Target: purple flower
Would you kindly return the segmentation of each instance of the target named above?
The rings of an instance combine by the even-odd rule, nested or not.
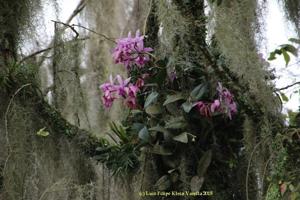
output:
[[[136,98],[133,98],[129,97],[125,99],[125,103],[128,107],[132,109],[136,109],[137,107],[137,105]]]
[[[173,70],[169,72],[168,75],[169,78],[171,82],[175,82],[174,81],[177,77],[176,71],[174,70]]]
[[[145,83],[144,80],[145,79],[139,78],[138,79],[135,84],[138,88],[139,88],[143,87]]]
[[[139,90],[140,89],[136,86],[132,84],[130,84],[126,89],[127,95],[132,98],[136,98],[137,94],[137,93]]]
[[[211,104],[210,108],[212,113],[214,113],[214,112],[219,110],[221,105],[219,100],[218,99],[214,100],[215,101]]]
[[[122,64],[128,69],[130,69],[134,64],[141,68],[142,67],[150,60],[148,53],[154,50],[151,48],[145,48],[144,45],[144,36],[140,36],[140,32],[138,30],[135,37],[132,37],[130,32],[127,38],[122,38],[117,40],[117,45],[113,51],[113,58],[115,63],[117,64],[121,63]]]
[[[103,95],[102,100],[103,104],[106,108],[110,108],[112,106],[113,102],[116,98],[116,96],[115,98],[111,92],[107,92]]]
[[[211,112],[208,104],[203,102],[204,101],[198,101],[196,105],[198,110],[200,113],[202,115],[206,117],[210,117],[211,116]]]
[[[110,81],[101,85],[100,88],[103,92],[102,100],[103,104],[106,108],[110,108],[112,105],[115,99],[121,98],[125,99],[125,102],[128,107],[132,108],[136,108],[137,104],[137,100],[136,99],[138,90],[139,92],[139,87],[130,83],[131,78],[128,78],[124,80],[120,75],[118,75],[113,79],[111,75],[110,77]]]
[[[116,79],[118,81],[119,85],[114,86],[117,88],[118,92],[119,95],[123,97],[127,96],[126,95],[126,87],[130,81],[131,78],[128,78],[124,80],[122,78],[119,74],[118,76],[117,74]]]
[[[231,93],[227,88],[223,88],[222,84],[220,83],[218,83],[217,91],[218,91],[219,100],[221,103],[223,110],[223,112],[230,118],[228,119],[232,119],[232,115],[237,113],[237,106],[233,99],[234,96]]]

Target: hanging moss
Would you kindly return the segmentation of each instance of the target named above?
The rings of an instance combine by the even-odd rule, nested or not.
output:
[[[296,0],[284,0],[283,2],[285,9],[287,17],[294,25],[297,33],[300,35],[300,2]]]
[[[280,107],[273,94],[272,85],[265,77],[268,77],[268,70],[259,57],[256,42],[256,38],[259,34],[260,28],[258,12],[260,8],[256,1],[248,0],[250,1],[224,1],[219,7],[214,5],[215,27],[215,35],[220,49],[226,60],[229,69],[249,85],[249,93],[247,98],[254,98],[254,101],[260,102],[262,109],[268,112],[276,113],[280,110],[276,106]]]

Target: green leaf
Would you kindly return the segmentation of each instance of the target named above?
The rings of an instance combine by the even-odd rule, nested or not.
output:
[[[205,174],[211,162],[212,158],[212,150],[209,150],[205,152],[201,158],[198,163],[197,170],[197,175],[200,177],[204,177]]]
[[[148,106],[145,110],[146,113],[150,115],[156,115],[162,113],[162,110],[160,106],[158,105],[152,105]]]
[[[197,100],[201,99],[205,92],[206,92],[207,86],[205,83],[203,83],[194,88],[190,94],[190,96],[191,96],[193,100],[197,101]]]
[[[175,102],[179,100],[184,99],[183,95],[180,93],[176,93],[178,94],[168,95],[167,96],[165,102],[164,101],[163,106],[167,105],[167,104]]]
[[[164,133],[169,133],[169,131],[163,127],[159,125],[157,125],[157,126],[149,128],[149,131],[154,131]]]
[[[182,104],[182,106],[183,110],[187,113],[191,112],[189,111],[195,106],[190,102],[186,101],[186,102]]]
[[[133,126],[132,124],[131,129],[135,131],[137,134],[143,127],[144,129],[145,125],[141,123],[133,123]]]
[[[159,93],[155,91],[150,94],[148,96],[145,101],[144,108],[146,108],[153,103],[155,103],[156,102],[159,95]]]
[[[170,141],[172,136],[170,132],[166,129],[163,127],[159,125],[157,125],[157,126],[149,128],[149,131],[151,131],[163,133],[164,139],[166,141]]]
[[[275,52],[271,52],[268,59],[269,61],[277,59],[276,58],[276,53]]]
[[[190,183],[191,191],[192,192],[196,192],[200,191],[201,188],[204,182],[204,177],[194,176],[193,176]]]
[[[152,153],[160,155],[164,155],[164,156],[168,155],[172,155],[173,153],[168,149],[161,145],[157,144],[155,144],[151,150]]]
[[[131,112],[133,115],[142,114],[143,112],[143,111],[135,109],[133,110],[131,110]]]
[[[172,118],[168,121],[166,123],[165,128],[172,129],[181,129],[185,128],[187,124],[185,119],[181,116],[182,117],[176,117]]]
[[[154,186],[160,191],[164,191],[170,188],[172,183],[171,182],[169,175],[165,175],[160,178],[159,179],[155,184]]]
[[[280,92],[280,95],[282,99],[284,102],[288,102],[289,100],[289,99],[284,93]]]
[[[146,142],[150,141],[149,140],[149,135],[147,127],[146,126],[140,130],[138,134],[139,138]]]
[[[286,67],[290,61],[290,57],[287,52],[283,49],[282,48],[282,53],[284,57],[285,63],[286,61]]]
[[[47,128],[45,127],[41,129],[35,134],[39,135],[37,136],[46,137],[49,135],[49,132],[44,130]]]
[[[127,130],[126,132],[125,127],[123,127],[123,125],[115,123],[116,122],[112,122],[109,124],[110,128],[115,135],[118,136],[118,137],[121,141],[125,143],[129,142],[129,138],[127,134]]]
[[[297,48],[292,45],[288,44],[281,45],[281,48],[282,46],[281,51],[284,50],[291,53],[295,56],[297,56],[297,50],[298,52]]]
[[[300,44],[300,39],[294,38],[290,38],[289,41],[295,43]]]
[[[173,136],[173,140],[184,143],[188,143],[188,136],[187,132],[184,132],[180,134],[174,137]]]

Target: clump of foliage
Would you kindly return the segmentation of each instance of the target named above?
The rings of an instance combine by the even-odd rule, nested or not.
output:
[[[138,35],[134,38],[130,37],[119,40],[122,47],[117,47],[114,56],[115,62],[124,64],[130,78],[124,80],[119,74],[115,79],[111,76],[110,81],[105,83],[100,86],[103,93],[102,102],[108,110],[116,99],[121,99],[131,110],[121,125],[111,124],[111,131],[117,136],[116,145],[107,142],[104,146],[97,149],[98,153],[96,159],[103,163],[116,174],[129,174],[140,167],[138,159],[143,150],[163,160],[160,164],[161,176],[154,185],[160,190],[179,189],[184,186],[183,179],[174,178],[186,173],[182,163],[182,156],[190,150],[197,155],[192,162],[198,164],[193,170],[191,177],[187,179],[195,190],[200,190],[199,181],[203,182],[207,173],[208,168],[213,162],[216,167],[218,162],[226,162],[228,168],[234,168],[234,163],[230,161],[234,156],[234,152],[228,152],[227,158],[215,157],[211,147],[224,140],[228,141],[238,136],[233,134],[225,136],[213,130],[219,123],[228,128],[238,113],[237,106],[232,93],[217,80],[206,78],[206,72],[199,66],[183,68],[175,65],[173,71],[167,71],[168,67],[172,62],[167,56],[160,60],[145,50],[142,38]],[[202,147],[206,142],[210,144]],[[170,183],[165,185],[166,181]]]

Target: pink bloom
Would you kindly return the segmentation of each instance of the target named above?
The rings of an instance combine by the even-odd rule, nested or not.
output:
[[[136,98],[137,94],[137,93],[139,90],[140,89],[136,86],[132,84],[130,84],[126,89],[127,95],[132,98]]]
[[[212,103],[210,108],[212,113],[214,113],[214,112],[219,110],[221,105],[219,100],[217,98],[216,101],[215,99],[213,103]]]
[[[230,118],[228,119],[232,119],[232,115],[237,113],[237,106],[233,99],[234,96],[233,96],[227,88],[222,88],[224,87],[220,84],[222,83],[218,83],[217,92],[218,90],[219,99],[221,103],[222,107],[224,110],[223,112]]]
[[[175,82],[174,81],[177,77],[176,71],[175,70],[170,72],[169,71],[168,76],[171,82]]]
[[[113,102],[116,98],[114,97],[110,94],[108,95],[104,95],[102,98],[103,105],[107,108],[110,108],[112,106]]]
[[[125,97],[126,95],[126,88],[131,78],[128,78],[124,80],[122,78],[120,75],[117,75],[116,78],[119,84],[119,85],[114,86],[117,88],[118,92],[118,93],[120,96]]]
[[[202,101],[198,101],[196,105],[198,110],[200,113],[202,115],[206,117],[210,117],[211,116],[211,112],[209,106],[205,103]]]
[[[127,97],[125,100],[125,103],[129,108],[134,109],[138,106],[137,105],[136,98],[131,97]]]
[[[144,86],[144,80],[140,78],[139,77],[135,84],[138,88],[140,88]]]
[[[110,77],[110,81],[101,85],[100,88],[101,89],[103,93],[102,100],[103,103],[106,108],[110,108],[112,105],[114,100],[120,98],[126,99],[125,100],[125,102],[127,106],[131,108],[135,108],[137,106],[136,99],[138,90],[139,92],[139,87],[136,86],[131,83],[129,83],[131,78],[128,78],[124,80],[123,79],[120,75],[118,75],[113,79],[111,75]]]
[[[129,69],[135,64],[139,67],[143,67],[150,59],[148,55],[146,54],[154,50],[151,48],[145,48],[144,45],[144,36],[140,36],[140,34],[138,30],[135,37],[131,37],[131,33],[129,33],[127,38],[122,38],[117,40],[117,45],[113,51],[113,58],[115,63],[117,64],[121,63],[122,64],[128,69]]]

